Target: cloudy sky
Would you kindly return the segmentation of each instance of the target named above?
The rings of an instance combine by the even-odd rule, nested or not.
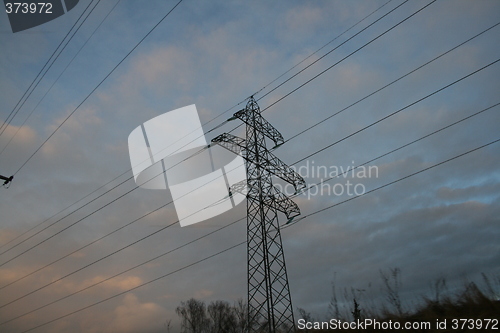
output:
[[[0,190],[0,318],[1,332],[21,332],[43,325],[32,332],[164,332],[167,319],[179,330],[175,307],[192,296],[205,301],[246,299],[246,250],[243,245],[187,268],[182,268],[246,240],[245,203],[215,218],[191,227],[179,227],[170,191],[138,188],[132,178],[127,139],[132,130],[153,117],[195,103],[208,140],[239,125],[238,121],[225,122],[254,92],[264,115],[287,139],[330,116],[339,113],[281,146],[273,154],[303,172],[308,185],[323,181],[332,171],[355,167],[447,126],[454,125],[368,164],[377,172],[342,176],[293,199],[306,217],[282,231],[293,306],[304,308],[320,318],[326,318],[333,278],[338,289],[361,289],[361,308],[384,298],[379,271],[401,268],[402,292],[406,309],[430,292],[429,286],[438,278],[446,278],[451,291],[467,279],[479,281],[481,274],[500,276],[500,143],[494,143],[409,178],[310,216],[321,209],[355,197],[346,191],[350,183],[361,194],[499,139],[500,106],[491,107],[500,102],[500,46],[498,42],[500,3],[496,1],[392,1],[381,7],[387,1],[182,1],[127,58],[128,54],[178,1],[118,1],[101,1],[0,136],[0,161],[0,175],[16,175],[10,188]],[[13,34],[6,14],[0,14],[0,121],[4,122],[46,62],[91,0],[82,0],[72,11],[44,25]],[[417,68],[412,73],[358,103],[351,105]],[[349,135],[397,111],[394,115],[350,137]],[[311,63],[312,65],[275,90],[272,89]],[[206,237],[156,259],[150,260],[210,233]],[[68,119],[40,149],[41,145],[70,114]],[[353,38],[348,39],[386,14],[390,13]],[[345,34],[341,34],[371,13],[375,12]],[[329,174],[312,174],[322,166]],[[244,137],[243,126],[232,133]],[[428,4],[425,8],[397,26],[390,29]],[[121,62],[94,92],[90,93]]]

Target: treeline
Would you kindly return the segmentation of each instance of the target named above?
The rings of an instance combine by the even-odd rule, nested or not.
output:
[[[266,327],[266,323],[263,323],[258,316],[249,316],[253,318],[253,321],[249,322],[248,317],[248,308],[246,303],[240,300],[232,305],[228,302],[219,300],[211,302],[207,305],[202,301],[193,298],[183,302],[176,308],[176,312],[181,320],[181,333],[248,333],[251,327],[253,331],[259,331],[266,332],[260,328]],[[283,332],[290,331],[285,326]],[[170,322],[168,322],[168,331],[170,331]]]
[[[385,294],[386,303],[377,305],[363,297],[363,290],[352,288],[344,288],[338,298],[334,280],[332,284],[332,295],[325,320],[321,319],[301,308],[297,308],[296,332],[379,332],[391,322],[391,327],[404,327],[410,323],[419,328],[411,331],[428,332],[452,332],[500,329],[500,276],[490,278],[483,274],[482,288],[474,282],[465,282],[458,291],[450,292],[444,277],[433,282],[430,295],[422,297],[420,305],[407,308],[401,298],[400,294],[402,286],[400,269],[391,269],[388,273],[380,272]],[[212,301],[208,305],[199,300],[191,299],[180,304],[175,310],[181,321],[181,333],[247,333],[250,327],[254,331],[267,326],[256,318],[254,322],[248,323],[248,308],[246,303],[240,300],[233,304],[225,301]],[[376,321],[379,325],[370,327],[350,327],[345,329],[337,323],[363,322],[366,320]],[[310,324],[307,329],[303,323],[323,323],[326,328],[317,330]],[[430,327],[419,327],[419,323],[431,323]],[[335,327],[328,325],[332,319]],[[283,332],[290,331],[284,326]],[[268,332],[263,328],[262,333]]]
[[[500,330],[500,300],[496,297],[487,296],[488,292],[482,291],[475,282],[470,282],[465,284],[462,290],[452,295],[440,295],[436,297],[423,297],[423,302],[412,310],[403,310],[401,306],[398,310],[396,299],[392,298],[393,305],[384,305],[379,308],[363,307],[354,298],[349,308],[350,316],[331,317],[335,321],[315,319],[309,312],[299,308],[301,323],[314,323],[307,326],[299,324],[296,332],[312,333],[333,332],[370,332],[393,331],[430,332],[461,332],[484,331],[495,331]],[[326,328],[320,329],[315,329],[314,322],[319,328],[323,323]],[[360,322],[362,326],[349,324],[354,322]],[[372,323],[367,326],[367,322]]]
[[[232,305],[225,301],[213,301],[207,307],[203,301],[194,299],[190,299],[176,308],[176,312],[181,319],[181,326],[182,332],[199,333],[214,333],[218,332],[237,333],[242,333],[246,332],[248,327],[247,318],[247,306],[242,300]]]

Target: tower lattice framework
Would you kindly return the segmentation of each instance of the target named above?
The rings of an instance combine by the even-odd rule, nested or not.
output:
[[[305,182],[301,176],[275,156],[266,147],[266,138],[272,140],[276,146],[284,143],[282,135],[269,123],[262,116],[259,106],[252,95],[248,101],[245,108],[235,113],[232,119],[241,119],[246,125],[246,140],[227,133],[222,134],[211,141],[233,152],[242,155],[246,162],[247,180],[231,186],[231,192],[246,192],[247,202],[247,236],[248,288],[248,332],[294,332],[295,326],[293,312],[281,235],[277,212],[281,211],[290,220],[301,213],[296,204],[274,186],[272,180],[273,175],[293,185],[296,192],[305,187]]]

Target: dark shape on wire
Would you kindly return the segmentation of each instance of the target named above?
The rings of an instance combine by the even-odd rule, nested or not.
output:
[[[3,186],[5,186],[11,182],[13,180],[14,176],[7,177],[0,175],[0,179],[3,180],[4,180],[4,182]]]

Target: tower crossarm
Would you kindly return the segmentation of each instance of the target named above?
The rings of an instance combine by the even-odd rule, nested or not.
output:
[[[277,177],[293,185],[296,193],[307,186],[303,178],[295,171],[270,152],[266,151],[265,155],[261,156],[261,160],[258,166],[265,169]],[[238,137],[228,133],[224,133],[211,140],[212,142],[218,144],[236,154],[240,154],[241,151],[246,149],[246,143],[244,139]],[[250,163],[256,164],[256,162],[245,157],[244,158]]]
[[[267,205],[285,214],[288,219],[292,219],[300,214],[300,210],[297,204],[284,194],[275,186],[273,186],[274,194],[265,197],[263,201]],[[247,180],[243,180],[234,184],[230,186],[230,191],[232,194],[239,193],[244,195],[248,195],[248,187]]]
[[[211,142],[219,145],[236,154],[240,154],[241,151],[245,150],[246,146],[246,140],[233,135],[228,133],[224,133],[212,139]]]
[[[285,214],[288,219],[291,219],[299,215],[300,215],[300,210],[297,204],[284,194],[277,188],[273,186],[275,193],[273,197],[273,205],[276,210],[280,211]]]
[[[242,180],[230,186],[230,188],[229,188],[232,194],[237,193],[244,194],[242,195],[247,195],[248,189],[248,187],[247,180]]]
[[[265,155],[266,159],[261,162],[266,169],[271,173],[277,177],[293,185],[296,193],[307,186],[305,180],[292,168],[287,165],[278,158],[273,154],[268,151]]]
[[[257,130],[270,139],[274,142],[276,146],[283,144],[284,140],[280,132],[273,126],[264,118],[263,118],[261,114],[257,112],[253,112],[251,109],[245,108],[235,113],[233,116],[241,120],[251,127],[254,123],[259,125]]]

